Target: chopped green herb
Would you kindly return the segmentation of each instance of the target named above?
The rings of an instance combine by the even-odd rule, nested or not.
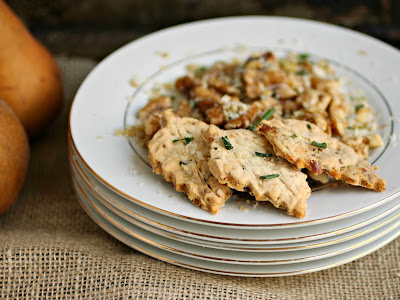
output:
[[[170,100],[174,100],[177,98],[173,95],[161,95],[161,97],[168,97],[172,99]]]
[[[306,70],[302,69],[298,71],[296,71],[296,73],[297,75],[302,76],[308,75],[308,72]]]
[[[193,107],[196,107],[194,108],[198,107],[198,102],[196,101],[194,102],[193,103]]]
[[[273,154],[267,153],[263,153],[255,152],[255,155],[261,157],[271,157],[272,155]]]
[[[310,131],[312,129],[310,124],[308,122],[307,127]]]
[[[260,178],[264,180],[266,179],[270,179],[274,178],[279,177],[279,174],[270,174],[272,175],[268,175],[260,176]]]
[[[298,135],[295,134],[291,135],[291,138],[295,139],[297,136]]]
[[[315,141],[314,141],[311,143],[315,146],[325,149],[327,148],[327,144],[325,143],[319,143]]]
[[[351,130],[355,129],[353,128],[355,127],[347,126],[346,129]]]
[[[198,75],[201,75],[205,72],[207,71],[207,67],[203,66],[199,68],[194,72]]]
[[[254,125],[249,128],[249,129],[253,131],[255,130],[257,125],[259,124],[264,120],[268,120],[273,114],[275,110],[276,109],[272,108],[268,110],[266,114],[264,114],[264,116]]]
[[[233,147],[230,142],[228,137],[226,136],[225,136],[221,138],[223,142],[226,149],[229,150],[233,149]]]
[[[355,109],[356,112],[365,106],[363,105],[365,104],[360,104],[356,106]]]
[[[182,165],[186,165],[192,160],[187,160],[189,161],[180,161],[179,164]]]
[[[175,143],[179,141],[184,141],[184,145],[188,145],[190,142],[194,140],[194,137],[185,137],[185,138],[173,140],[173,143]]]
[[[310,54],[306,53],[301,53],[303,54],[298,54],[298,58],[302,61],[303,61],[307,60],[310,56]]]

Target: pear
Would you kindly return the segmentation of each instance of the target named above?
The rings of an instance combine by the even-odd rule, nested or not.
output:
[[[0,215],[7,211],[15,201],[17,198],[26,176],[29,162],[29,142],[23,126],[13,111],[5,102],[0,99]]]
[[[4,100],[15,112],[28,134],[29,138],[33,138],[39,135],[55,118],[59,112],[62,106],[62,81],[60,71],[55,60],[48,50],[33,37],[22,22],[4,2],[0,0],[0,98]]]

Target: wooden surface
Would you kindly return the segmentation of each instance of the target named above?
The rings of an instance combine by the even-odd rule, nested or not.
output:
[[[192,21],[210,18],[241,15],[274,15],[295,17],[311,19],[340,25],[366,33],[400,47],[400,1],[390,0],[290,0],[266,0],[262,1],[250,0],[245,1],[239,0],[128,0],[83,0],[79,1],[27,0],[6,0],[32,31],[53,53],[58,54],[83,56],[101,59],[114,50],[134,39],[156,30],[174,25]]]

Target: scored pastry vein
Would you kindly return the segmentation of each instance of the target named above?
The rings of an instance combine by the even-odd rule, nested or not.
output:
[[[325,172],[337,180],[343,180],[352,185],[361,186],[378,191],[385,190],[386,181],[378,176],[375,172],[373,166],[356,154],[354,150],[337,139],[330,136],[324,132],[317,126],[309,122],[291,119],[280,120],[275,119],[267,121],[263,121],[257,128],[258,132],[264,135],[272,145],[276,154],[294,164],[299,168],[306,168],[315,174],[320,174]]]
[[[209,165],[211,173],[217,178],[219,182],[225,184],[234,189],[240,191],[246,191],[255,196],[256,200],[263,201],[269,201],[276,207],[285,209],[288,214],[298,217],[304,217],[306,208],[306,199],[311,195],[311,190],[306,181],[307,176],[301,172],[298,168],[285,160],[276,156],[272,147],[264,137],[252,131],[244,129],[230,130],[222,130],[211,124],[209,128],[204,134],[204,138],[210,145],[210,154]],[[233,148],[226,147],[222,138],[226,136]]]
[[[173,183],[176,190],[187,194],[189,198],[196,205],[214,214],[218,212],[225,202],[232,194],[232,190],[226,185],[220,184],[215,177],[212,176],[208,166],[209,147],[203,138],[203,133],[208,129],[208,124],[192,118],[182,118],[176,117],[172,111],[166,111],[163,116],[163,120],[165,127],[158,131],[149,143],[149,161],[154,171],[158,174],[162,174],[165,180]]]

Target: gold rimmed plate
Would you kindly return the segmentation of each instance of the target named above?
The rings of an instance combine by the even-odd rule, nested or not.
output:
[[[378,207],[396,198],[400,191],[400,177],[396,175],[396,167],[400,162],[398,155],[400,144],[392,141],[398,132],[400,107],[398,91],[395,79],[400,67],[400,56],[398,50],[365,35],[334,26],[311,21],[283,18],[261,17],[239,17],[197,22],[179,26],[158,32],[131,43],[112,54],[97,66],[85,80],[76,95],[71,110],[69,124],[71,142],[81,160],[94,176],[112,191],[149,210],[188,222],[226,228],[282,228],[307,227],[353,216]],[[126,138],[112,134],[117,130],[132,125],[135,111],[144,105],[148,97],[147,91],[152,79],[160,82],[181,76],[186,64],[197,61],[207,64],[220,59],[228,59],[243,49],[239,44],[251,49],[261,47],[265,50],[312,52],[313,56],[325,58],[335,63],[339,73],[346,76],[353,85],[364,90],[369,102],[377,114],[377,120],[382,129],[385,146],[372,155],[371,161],[380,165],[379,175],[388,180],[387,191],[378,193],[360,188],[343,186],[321,190],[312,194],[308,202],[307,216],[303,219],[293,218],[276,209],[256,209],[246,213],[239,210],[241,204],[236,201],[229,201],[219,214],[213,215],[199,209],[190,203],[159,176],[155,175],[143,160],[133,150]],[[144,83],[135,91],[128,81],[135,75]],[[157,54],[160,49],[170,54],[167,59]],[[360,55],[360,50],[366,50],[369,55]],[[376,57],[380,57],[379,64],[373,64]],[[338,37],[341,41],[341,47],[336,47]]]
[[[107,205],[111,205],[123,216],[129,216],[147,225],[145,229],[161,235],[171,235],[171,238],[194,244],[199,244],[207,247],[232,250],[247,251],[289,251],[322,247],[349,240],[371,232],[383,226],[386,219],[379,221],[384,218],[390,219],[391,215],[400,207],[400,199],[395,200],[372,211],[346,219],[325,225],[318,225],[301,230],[297,228],[280,230],[272,230],[274,229],[252,231],[236,229],[227,230],[223,228],[208,227],[203,225],[194,225],[189,222],[181,221],[158,214],[140,207],[109,190],[99,182],[92,178],[90,174],[82,169],[78,161],[73,158],[73,154],[71,151],[71,167],[73,174],[94,196]],[[315,235],[305,235],[311,232]]]
[[[382,237],[399,228],[400,224],[400,209],[381,222],[382,226],[370,233],[365,234],[345,242],[315,249],[308,249],[286,252],[247,252],[231,251],[216,249],[212,249],[182,242],[160,235],[155,234],[147,230],[143,229],[136,219],[125,216],[123,219],[110,205],[104,204],[89,191],[86,187],[75,180],[75,187],[81,193],[81,197],[105,219],[119,229],[138,239],[155,247],[184,256],[192,257],[198,259],[233,264],[264,265],[289,264],[322,259],[356,249],[374,241]]]
[[[340,265],[362,257],[378,249],[391,241],[399,235],[399,231],[394,230],[365,245],[353,250],[326,258],[311,261],[288,264],[266,265],[234,264],[227,262],[219,262],[204,260],[186,256],[159,248],[138,239],[118,228],[105,218],[89,203],[76,185],[75,189],[77,196],[82,206],[91,218],[106,231],[113,236],[129,246],[147,255],[182,267],[208,272],[226,275],[238,276],[261,277],[268,277],[285,276],[308,273],[322,270]],[[120,224],[120,222],[115,223]]]

